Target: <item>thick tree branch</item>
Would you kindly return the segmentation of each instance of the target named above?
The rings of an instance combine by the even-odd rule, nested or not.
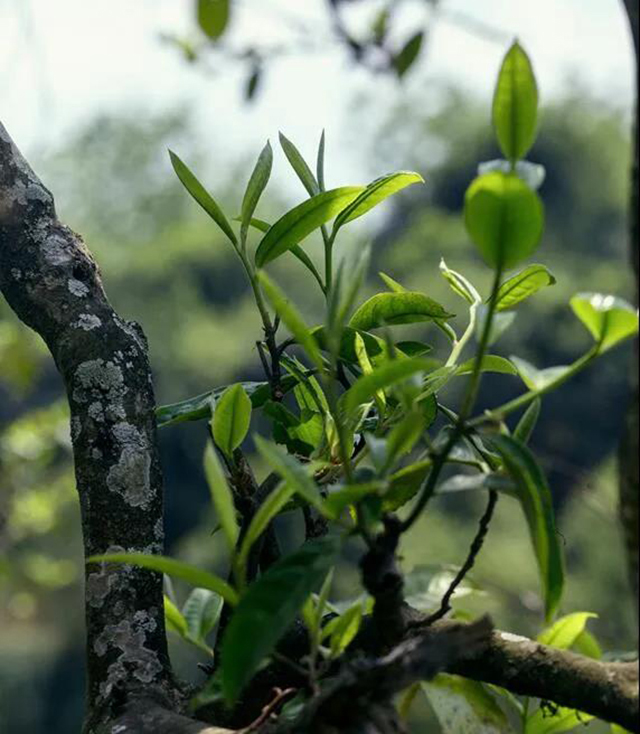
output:
[[[79,236],[58,221],[52,195],[33,172],[0,123],[0,290],[20,319],[44,339],[63,378],[70,408],[75,472],[81,508],[85,555],[117,551],[161,552],[163,544],[162,479],[156,440],[153,388],[145,338],[137,324],[123,320],[111,307],[103,290],[97,266]],[[87,569],[85,591],[89,716],[87,732],[133,684],[172,690],[165,637],[161,575],[120,565],[93,566]]]

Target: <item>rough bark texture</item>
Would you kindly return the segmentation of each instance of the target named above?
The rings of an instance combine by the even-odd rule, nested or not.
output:
[[[0,290],[21,320],[43,336],[65,381],[71,413],[71,429],[86,556],[115,550],[159,552],[163,545],[162,484],[155,432],[154,399],[145,340],[140,327],[119,317],[107,301],[95,264],[79,237],[57,220],[51,194],[31,170],[0,123]],[[486,622],[466,626],[443,621],[423,630],[417,611],[400,606],[394,562],[395,545],[391,544],[368,558],[372,562],[382,558],[380,569],[364,569],[374,591],[385,596],[376,579],[390,575],[394,581],[390,608],[401,620],[385,643],[384,656],[380,656],[380,639],[373,640],[366,657],[346,663],[325,697],[315,698],[304,713],[296,733],[331,734],[338,731],[362,734],[386,734],[403,731],[389,702],[394,691],[442,669],[505,686],[511,690],[576,708],[638,731],[638,666],[601,663],[501,633],[490,634]],[[87,734],[219,734],[223,731],[181,715],[182,698],[172,679],[166,648],[161,579],[157,574],[118,565],[88,566],[85,590],[88,680]]]
[[[639,456],[638,353],[639,345],[637,337],[634,342],[634,353],[631,372],[631,400],[625,421],[625,427],[619,453],[619,512],[624,534],[628,563],[630,581],[636,602],[636,613],[638,609],[639,577],[639,553],[640,501]],[[638,113],[638,100],[636,99],[632,128],[633,142],[633,158],[631,164],[629,226],[629,253],[636,280],[636,290],[639,286],[639,257],[640,251],[638,237],[639,206]],[[623,0],[630,26],[636,62],[638,62],[639,26],[638,0]]]
[[[43,337],[63,378],[70,407],[75,473],[81,508],[85,555],[121,550],[159,552],[163,544],[162,479],[156,441],[153,389],[144,335],[136,323],[125,321],[114,312],[104,293],[97,266],[79,236],[57,220],[52,195],[32,171],[0,123],[0,290],[21,320]],[[86,567],[86,607],[88,694],[89,709],[99,720],[101,712],[133,684],[168,687],[169,671],[163,613],[162,578],[157,574],[120,565],[92,566]]]

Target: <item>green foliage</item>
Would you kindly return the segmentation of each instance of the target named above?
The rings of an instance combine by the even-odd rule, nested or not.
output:
[[[336,539],[330,538],[305,544],[299,551],[290,555],[272,567],[251,586],[242,598],[223,637],[222,648],[222,681],[224,694],[228,701],[234,701],[261,664],[265,657],[269,655],[296,617],[309,594],[319,587],[329,571],[336,562],[340,546]]]
[[[598,645],[585,628],[587,613],[567,616],[552,624],[564,591],[564,565],[548,484],[531,450],[527,446],[539,416],[542,396],[588,366],[600,354],[638,331],[637,316],[631,307],[612,297],[579,294],[570,304],[594,337],[595,346],[566,367],[537,369],[517,355],[507,359],[491,348],[523,307],[544,299],[527,299],[556,281],[545,265],[531,264],[505,278],[505,271],[533,255],[544,229],[544,210],[538,193],[545,169],[522,159],[533,143],[537,124],[537,90],[527,55],[516,43],[506,56],[497,83],[493,109],[494,131],[507,161],[485,162],[466,191],[464,217],[467,232],[492,270],[492,285],[487,289],[484,275],[440,264],[441,281],[409,289],[386,273],[380,275],[389,292],[361,294],[369,261],[368,248],[357,248],[351,261],[333,262],[334,246],[349,224],[383,201],[424,179],[418,174],[400,170],[368,184],[324,190],[325,136],[320,139],[315,174],[292,142],[280,134],[280,145],[309,198],[285,212],[264,214],[273,225],[254,216],[270,179],[273,155],[268,143],[260,154],[242,198],[238,238],[222,210],[182,162],[172,153],[172,163],[182,183],[231,241],[241,262],[263,328],[258,346],[265,381],[237,383],[158,410],[159,425],[211,417],[211,434],[228,468],[226,472],[212,446],[206,450],[205,469],[217,518],[230,554],[230,582],[171,559],[127,554],[94,558],[134,564],[176,576],[201,589],[182,610],[167,601],[167,623],[186,640],[206,649],[219,616],[220,597],[234,608],[222,627],[222,656],[215,671],[227,701],[235,702],[262,664],[278,654],[277,643],[300,616],[309,634],[310,654],[301,661],[312,691],[331,674],[333,661],[350,656],[350,647],[375,600],[366,596],[336,607],[329,598],[342,543],[353,537],[372,547],[395,512],[402,548],[408,533],[443,498],[466,492],[472,508],[478,493],[514,497],[523,509],[531,540],[531,565],[538,568],[546,621],[553,626],[540,635],[549,644],[580,646],[596,655]],[[507,719],[487,688],[447,675],[424,687],[446,731],[506,731]],[[459,569],[419,563],[406,578],[405,599],[415,607],[433,612],[451,590],[456,609],[482,595],[470,578],[457,579]],[[477,413],[485,372],[500,380],[519,376],[527,389],[511,401]],[[281,552],[277,542],[282,514],[303,512],[307,537],[299,547]],[[316,231],[324,246],[324,262],[318,268],[302,243]],[[397,57],[399,75],[407,71],[419,53],[420,38]],[[324,304],[307,323],[308,303],[298,303],[310,289]],[[415,336],[416,324],[447,335],[428,345]],[[286,294],[262,268],[276,261],[286,280]],[[261,487],[253,479],[253,447],[260,456],[255,471],[272,470]],[[454,329],[446,295],[455,300],[463,313]],[[311,277],[289,269],[288,251],[304,264]],[[557,720],[548,731],[562,731],[572,717],[560,711]],[[274,440],[247,435],[252,417],[259,432],[269,431]],[[537,712],[522,718],[529,731],[542,725]],[[523,410],[512,432],[504,421]],[[445,240],[461,239],[461,224]],[[253,256],[249,253],[250,235],[258,240]],[[466,537],[456,555],[469,553]]]
[[[197,0],[197,18],[199,26],[208,37],[213,40],[217,40],[224,33],[229,21],[231,0]]]

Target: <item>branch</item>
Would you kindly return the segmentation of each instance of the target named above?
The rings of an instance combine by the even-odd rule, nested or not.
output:
[[[43,337],[64,380],[70,411],[76,482],[80,500],[85,555],[119,551],[161,552],[163,546],[162,483],[154,416],[155,402],[144,334],[136,323],[123,320],[108,303],[95,262],[79,237],[57,219],[52,196],[27,163],[0,122],[0,290],[19,318]],[[88,732],[134,684],[157,688],[173,693],[165,635],[161,575],[120,565],[87,568],[85,593],[88,679]]]

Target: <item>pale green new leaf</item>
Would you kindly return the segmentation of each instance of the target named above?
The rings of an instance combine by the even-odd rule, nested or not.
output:
[[[323,369],[323,361],[316,341],[301,315],[284,293],[265,273],[261,271],[258,275],[259,281],[272,305],[293,336],[309,357],[319,369]]]
[[[207,589],[196,588],[192,590],[183,607],[182,613],[188,626],[188,633],[195,640],[206,644],[206,639],[219,621],[224,602],[221,596]]]
[[[230,552],[235,549],[240,531],[237,521],[233,495],[226,478],[224,470],[212,445],[208,443],[205,450],[204,463],[205,474],[218,521],[223,531]]]
[[[216,223],[232,243],[237,248],[237,238],[224,214],[219,206],[194,175],[191,171],[181,160],[177,155],[170,150],[169,153],[173,167],[178,177],[188,192]]]
[[[515,161],[525,156],[535,140],[537,121],[538,91],[534,74],[529,58],[521,46],[516,41],[508,51],[503,61],[494,94],[492,114],[495,133],[504,155],[511,161]]]
[[[465,195],[464,217],[467,230],[486,262],[493,268],[510,268],[532,255],[539,243],[542,235],[544,223],[543,206],[537,194],[533,191],[514,173],[505,173],[497,171],[477,177],[470,185]]]
[[[562,379],[567,373],[570,368],[567,366],[556,366],[547,368],[540,370],[523,359],[512,355],[510,359],[515,366],[519,375],[527,387],[532,390],[542,390],[558,380]]]
[[[264,659],[271,654],[277,643],[290,627],[310,594],[320,587],[330,569],[335,565],[340,549],[340,541],[334,537],[306,543],[296,552],[279,561],[268,569],[244,594],[225,631],[221,651],[223,693],[228,702],[235,702],[244,687],[254,675]]]
[[[577,612],[562,617],[538,635],[537,639],[540,643],[560,649],[571,649],[585,629],[589,619],[593,618],[597,618],[598,614],[587,612]]]
[[[638,311],[623,299],[614,296],[595,293],[579,293],[571,299],[570,303],[574,312],[590,332],[597,344],[599,353],[603,353],[620,342],[633,336],[638,333]]]
[[[369,183],[362,193],[337,216],[333,228],[333,236],[344,225],[360,217],[390,196],[413,184],[424,183],[424,179],[418,173],[402,171],[385,175]]]
[[[164,604],[165,622],[167,629],[177,634],[182,638],[186,638],[188,634],[188,625],[186,620],[180,611],[166,594],[164,596]]]
[[[256,445],[260,453],[274,471],[279,474],[286,483],[303,499],[322,513],[326,513],[325,505],[314,481],[305,468],[297,459],[287,453],[283,448],[256,435],[255,439]]]
[[[417,373],[427,371],[430,366],[429,362],[420,358],[409,358],[400,360],[394,360],[383,364],[376,368],[373,373],[358,378],[342,398],[347,414],[351,414],[358,406],[370,401],[379,390],[383,390]]]
[[[507,359],[497,355],[485,355],[482,361],[481,372],[489,372],[513,375],[519,374],[512,362]],[[461,364],[456,370],[456,375],[460,376],[465,375],[472,374],[477,359],[474,357]]]
[[[290,164],[307,191],[309,196],[313,197],[320,192],[320,187],[311,170],[295,145],[280,131],[279,136],[280,144]]]
[[[255,262],[258,267],[262,267],[299,244],[314,231],[332,219],[354,200],[362,191],[364,187],[341,187],[317,194],[292,209],[275,222],[266,233],[258,246],[255,257]]]
[[[269,141],[260,153],[246,189],[243,200],[241,209],[242,227],[242,239],[244,240],[247,231],[252,222],[253,215],[260,198],[269,180],[271,174],[273,159],[273,154]]]
[[[232,457],[234,449],[238,448],[248,433],[251,417],[252,404],[242,385],[238,383],[227,388],[216,403],[211,422],[213,437],[216,444],[228,457]]]
[[[217,576],[201,569],[165,556],[157,555],[149,555],[141,553],[116,553],[91,556],[87,559],[87,563],[121,563],[141,567],[180,579],[196,587],[208,589],[222,596],[226,602],[233,606],[237,604],[238,598],[237,593],[228,583]]]
[[[510,278],[501,285],[498,291],[496,303],[497,312],[512,308],[519,303],[529,297],[542,288],[556,283],[556,279],[544,265],[537,264],[533,264],[528,266],[520,272]]]
[[[527,407],[525,411],[515,427],[513,433],[514,438],[524,444],[527,444],[537,423],[541,409],[541,400],[537,396]]]
[[[481,302],[481,298],[476,288],[471,284],[469,280],[456,271],[449,269],[444,260],[445,259],[441,259],[439,267],[441,274],[449,284],[452,290],[464,299],[471,305],[476,304]]]

